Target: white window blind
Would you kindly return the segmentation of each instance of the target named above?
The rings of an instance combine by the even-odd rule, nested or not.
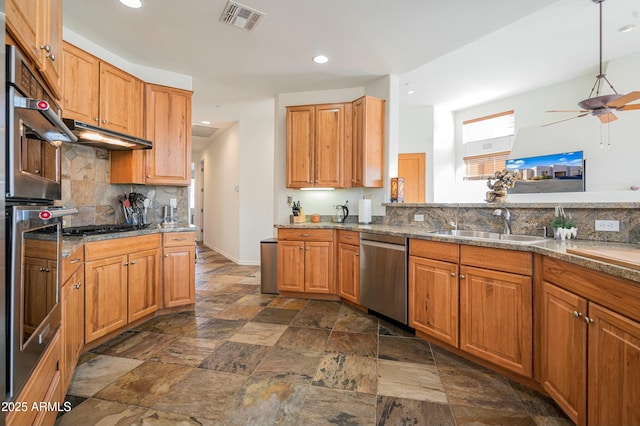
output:
[[[485,180],[494,175],[495,172],[506,168],[506,162],[511,151],[504,151],[489,154],[470,156],[464,157],[465,173],[464,180]]]

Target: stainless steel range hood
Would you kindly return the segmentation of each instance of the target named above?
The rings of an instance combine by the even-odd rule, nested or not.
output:
[[[144,139],[138,138],[75,120],[71,119],[62,119],[66,125],[78,139],[78,144],[102,148],[108,150],[127,151],[131,150],[148,149],[152,149],[152,142]]]

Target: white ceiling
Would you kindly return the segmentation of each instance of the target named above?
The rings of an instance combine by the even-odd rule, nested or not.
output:
[[[400,75],[402,103],[406,105],[442,105],[454,110],[544,86],[597,71],[598,55],[598,6],[590,0],[449,0],[437,2],[433,0],[242,0],[238,2],[267,14],[253,33],[221,23],[219,19],[227,0],[146,0],[143,8],[135,10],[124,7],[116,0],[64,0],[64,26],[132,63],[193,76],[193,121],[209,120],[216,126],[233,118],[233,111],[248,101],[266,99],[280,93],[359,87],[383,75]],[[640,0],[609,0],[604,3],[604,60],[640,51]],[[311,57],[320,53],[327,55],[331,62],[323,65],[313,64]],[[629,33],[618,33],[617,28],[633,23],[639,28]],[[409,88],[416,91],[413,95],[405,94]],[[637,88],[619,88],[621,92],[629,91]]]

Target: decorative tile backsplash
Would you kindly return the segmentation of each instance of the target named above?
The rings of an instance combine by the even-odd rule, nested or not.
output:
[[[148,210],[148,219],[150,224],[154,225],[162,222],[163,207],[170,204],[170,198],[177,198],[177,208],[178,226],[188,226],[188,187],[110,184],[109,180],[110,160],[109,151],[101,149],[71,144],[63,144],[62,155],[62,199],[55,204],[67,207],[76,207],[80,214],[66,217],[64,226],[77,226],[97,224],[120,224],[125,222],[122,206],[117,196],[134,192],[143,194],[151,201]]]
[[[493,215],[494,210],[500,207],[507,207],[511,214],[511,228],[513,234],[543,235],[543,227],[547,227],[547,235],[551,237],[553,233],[551,222],[555,215],[555,204],[543,203],[538,204],[516,203],[470,204],[394,204],[385,204],[386,214],[383,219],[383,224],[411,226],[432,230],[459,229],[503,232],[503,219]],[[634,243],[640,243],[640,203],[560,203],[578,230],[576,239]],[[595,231],[595,220],[619,220],[620,232]],[[416,215],[424,215],[424,221],[414,221]]]

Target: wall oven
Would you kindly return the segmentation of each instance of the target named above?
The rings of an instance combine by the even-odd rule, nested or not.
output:
[[[61,195],[61,143],[75,141],[75,137],[60,119],[58,106],[14,46],[6,46],[6,66],[7,74],[5,98],[6,111],[5,213],[5,257],[6,307],[5,311],[7,356],[6,399],[13,400],[20,392],[60,325],[61,313],[59,294],[58,265],[60,260],[62,216],[76,214],[78,210],[52,206]]]

